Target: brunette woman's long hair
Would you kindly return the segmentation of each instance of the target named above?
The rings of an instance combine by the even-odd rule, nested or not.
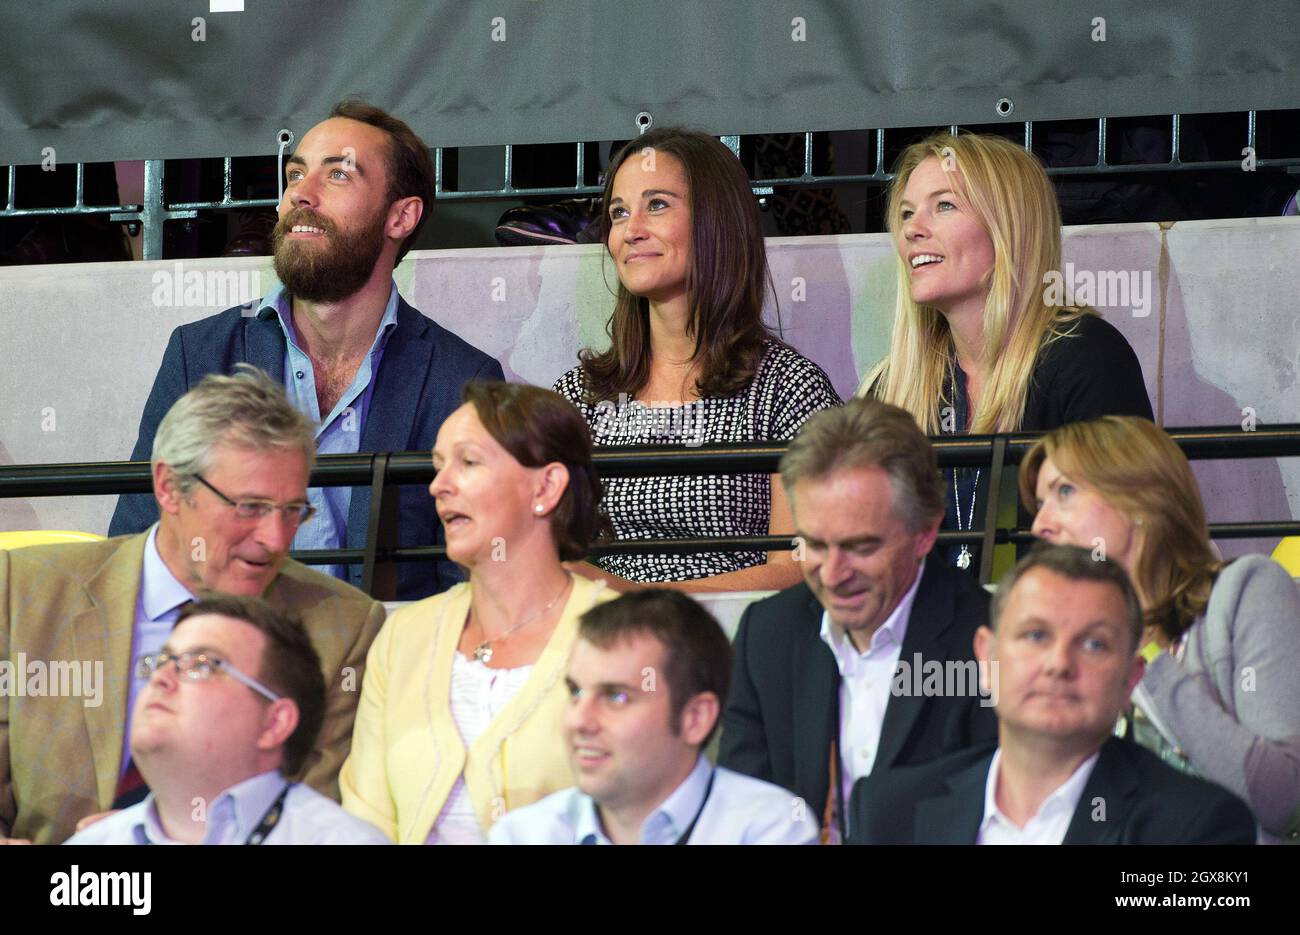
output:
[[[700,397],[731,397],[744,390],[752,380],[762,359],[764,342],[777,340],[762,320],[764,288],[772,288],[758,208],[745,170],[734,154],[716,138],[701,132],[669,127],[650,131],[624,145],[610,160],[602,200],[601,240],[608,246],[611,225],[608,208],[617,171],[629,158],[654,159],[667,155],[679,160],[686,177],[691,218],[691,260],[686,279],[690,314],[687,331],[695,338],[694,360],[700,367],[695,389]],[[607,326],[612,346],[601,354],[585,348],[580,354],[589,404],[618,397],[619,392],[634,396],[649,380],[650,354],[649,300],[631,294],[619,281],[614,312]]]

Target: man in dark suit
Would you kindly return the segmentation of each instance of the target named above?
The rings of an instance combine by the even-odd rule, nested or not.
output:
[[[984,673],[997,673],[995,693],[1000,736],[995,749],[962,752],[922,766],[874,774],[856,785],[851,801],[850,843],[1031,844],[1253,844],[1257,838],[1253,817],[1246,805],[1222,787],[1177,771],[1145,749],[1113,735],[1113,728],[1145,668],[1137,650],[1144,625],[1139,601],[1121,565],[1093,559],[1087,549],[1047,545],[1023,558],[1000,586],[989,625],[979,630],[975,649]]]
[[[784,786],[801,797],[830,840],[843,840],[845,804],[854,780],[879,770],[924,762],[993,738],[997,727],[987,698],[981,698],[972,647],[975,630],[987,619],[988,596],[969,575],[947,566],[931,552],[944,511],[944,489],[933,449],[909,413],[873,399],[855,399],[842,408],[816,414],[791,443],[781,463],[781,481],[788,495],[800,540],[796,552],[806,581],[747,608],[735,639],[735,674],[725,714],[719,761],[722,766]]]
[[[341,453],[430,450],[440,423],[460,404],[460,388],[471,379],[502,379],[501,364],[420,314],[400,297],[391,273],[414,243],[435,196],[433,166],[427,147],[402,121],[360,102],[342,102],[303,138],[285,165],[286,183],[274,236],[274,265],[280,285],[254,306],[237,307],[174,330],[144,411],[132,460],[150,460],[157,424],[174,402],[208,373],[229,373],[237,362],[251,363],[284,385],[292,403],[316,423],[319,453]],[[363,547],[371,501],[369,487],[312,488],[308,495],[318,514],[311,528],[304,527],[294,543],[297,549]],[[400,490],[399,545],[441,544],[442,529],[425,488],[409,485]],[[416,599],[444,589],[460,578],[450,563],[405,563],[398,570],[396,598]],[[109,530],[110,535],[140,532],[157,520],[157,504],[151,495],[121,496]],[[320,566],[359,587],[362,566]]]

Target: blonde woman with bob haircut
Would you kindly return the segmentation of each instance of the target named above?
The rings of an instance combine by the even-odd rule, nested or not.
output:
[[[1032,530],[1044,540],[1086,547],[1127,569],[1143,606],[1146,624],[1140,648],[1147,670],[1133,696],[1132,737],[1174,765],[1223,785],[1248,802],[1262,830],[1261,840],[1300,840],[1300,678],[1300,592],[1284,568],[1261,554],[1222,563],[1211,545],[1202,501],[1188,461],[1170,437],[1148,420],[1129,417],[1108,417],[1058,428],[1038,441],[1020,465],[1021,499],[1036,512]]]
[[[872,369],[859,389],[859,395],[873,394],[910,412],[927,434],[980,434],[1043,430],[1107,414],[1153,416],[1137,356],[1121,334],[1089,308],[1052,304],[1046,285],[1061,268],[1061,222],[1055,191],[1037,158],[1001,136],[940,133],[905,148],[898,161],[888,193],[887,222],[899,255],[897,301],[889,355]],[[944,529],[970,529],[975,515],[980,471],[954,471]],[[962,568],[970,565],[971,551],[963,545],[956,561]]]

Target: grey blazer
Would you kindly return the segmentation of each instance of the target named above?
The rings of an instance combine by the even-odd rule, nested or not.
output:
[[[1172,737],[1139,738],[1167,759],[1171,753],[1185,760],[1195,772],[1226,787],[1248,803],[1262,829],[1261,841],[1300,841],[1300,590],[1282,567],[1263,555],[1250,555],[1234,560],[1220,572],[1204,616],[1191,627],[1181,661],[1163,652],[1148,667],[1140,686],[1151,699],[1152,714]]]

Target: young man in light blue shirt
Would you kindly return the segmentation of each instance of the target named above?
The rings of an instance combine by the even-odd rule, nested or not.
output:
[[[297,773],[312,748],[324,717],[326,693],[319,659],[300,620],[254,597],[211,595],[182,609],[176,626],[161,652],[141,656],[137,665],[149,678],[136,703],[130,736],[132,759],[151,791],[146,800],[94,823],[65,842],[71,844],[252,844],[389,843],[383,833],[305,785],[284,778]]]
[[[799,799],[780,787],[711,765],[702,751],[715,731],[730,682],[732,650],[720,626],[700,605],[679,592],[649,588],[597,606],[584,615],[566,674],[571,700],[565,721],[565,736],[578,785],[505,815],[492,829],[488,840],[496,844],[805,844],[817,841],[818,822]]]

